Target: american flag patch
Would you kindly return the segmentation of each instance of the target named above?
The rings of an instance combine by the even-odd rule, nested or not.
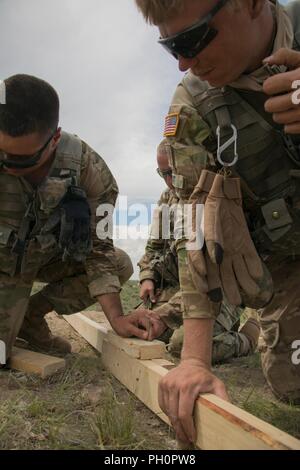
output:
[[[165,121],[164,137],[166,137],[175,136],[178,128],[179,122],[179,113],[171,113],[166,116]]]

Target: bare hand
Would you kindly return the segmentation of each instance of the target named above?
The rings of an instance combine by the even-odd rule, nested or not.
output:
[[[153,281],[149,279],[145,279],[147,280],[142,281],[140,289],[140,297],[146,305],[149,299],[152,303],[155,303],[157,299],[156,300],[155,291],[155,285]]]
[[[200,393],[212,393],[225,400],[229,401],[225,386],[202,362],[195,359],[185,359],[179,366],[173,369],[160,380],[158,398],[161,409],[167,414],[176,433],[176,438],[183,443],[187,444],[196,442],[196,432],[193,418],[193,414],[195,402]]]
[[[159,338],[164,332],[168,327],[156,312],[151,310],[143,309],[138,309],[145,312],[145,317],[146,321],[150,322],[150,327],[148,331],[149,333],[148,340],[151,341],[154,339]]]
[[[145,309],[140,309],[134,311],[128,315],[123,316],[119,316],[113,319],[111,324],[113,328],[116,333],[123,337],[130,337],[134,336],[141,339],[151,341],[159,336],[166,329],[166,325],[160,320],[156,318],[152,318],[152,311]]]
[[[300,134],[300,107],[299,103],[300,93],[296,88],[300,86],[300,52],[295,51],[288,49],[282,48],[273,55],[264,60],[264,64],[275,65],[284,65],[288,67],[290,71],[272,76],[265,81],[263,88],[266,94],[273,97],[267,100],[265,104],[265,110],[273,114],[273,119],[276,123],[283,124],[285,132],[291,134]]]

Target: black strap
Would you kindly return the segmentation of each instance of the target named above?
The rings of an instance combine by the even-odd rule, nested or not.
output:
[[[22,257],[24,253],[28,237],[29,234],[32,228],[33,222],[35,221],[35,217],[33,212],[34,202],[35,201],[31,201],[28,206],[26,212],[19,229],[17,237],[12,247],[11,252],[18,255]]]

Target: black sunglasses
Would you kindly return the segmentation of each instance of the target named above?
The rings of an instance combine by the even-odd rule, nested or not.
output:
[[[163,170],[159,169],[161,168],[157,168],[157,170],[156,170],[160,177],[165,178],[169,176],[172,176],[172,171],[171,169]]]
[[[55,131],[49,138],[43,146],[39,151],[32,155],[12,155],[0,150],[0,168],[6,167],[7,168],[20,169],[24,169],[29,168],[37,164],[41,157],[43,153],[55,135],[57,131]],[[14,161],[14,157],[18,159]]]
[[[177,59],[181,56],[188,59],[194,58],[199,53],[215,38],[218,33],[216,29],[210,27],[209,23],[218,12],[229,0],[220,0],[211,11],[207,15],[194,25],[179,33],[166,38],[160,38],[158,42],[170,53]]]

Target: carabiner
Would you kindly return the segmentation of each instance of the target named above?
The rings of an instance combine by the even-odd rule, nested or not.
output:
[[[216,131],[218,139],[217,159],[220,164],[225,167],[229,167],[233,166],[237,163],[238,159],[237,148],[237,131],[236,127],[232,124],[231,123],[231,127],[233,130],[233,135],[228,141],[221,145],[221,130],[220,126],[218,126]],[[222,153],[229,147],[233,144],[234,142],[234,158],[232,162],[228,163],[223,161],[221,157]]]

